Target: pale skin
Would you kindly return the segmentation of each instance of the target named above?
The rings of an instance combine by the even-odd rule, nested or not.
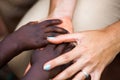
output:
[[[52,43],[57,44],[65,42],[75,42],[77,43],[76,47],[72,50],[50,61],[45,64],[44,66],[48,64],[51,65],[50,69],[54,68],[55,67],[60,65],[65,64],[71,61],[74,61],[74,64],[70,66],[65,70],[59,74],[52,80],[65,80],[70,77],[76,73],[77,73],[73,79],[74,80],[85,80],[85,75],[79,70],[82,70],[86,72],[91,75],[91,80],[100,80],[101,73],[102,73],[104,69],[108,64],[112,62],[116,55],[119,53],[120,49],[120,35],[119,37],[120,29],[120,21],[117,22],[109,26],[104,29],[100,30],[95,30],[85,31],[77,33],[68,34],[57,36],[58,37],[48,38],[48,40]],[[70,73],[72,74],[69,74]]]
[[[55,38],[50,39],[48,38],[49,41],[53,43],[58,44],[64,42],[77,42],[77,44],[75,48],[71,51],[61,56],[46,63],[45,65],[49,64],[51,65],[51,69],[55,67],[60,65],[65,64],[71,61],[75,61],[74,64],[69,67],[53,79],[54,80],[65,80],[73,75],[78,72],[73,79],[74,80],[85,80],[85,75],[81,72],[78,71],[82,70],[86,72],[91,75],[91,80],[99,80],[101,75],[101,74],[106,66],[113,60],[120,50],[120,39],[119,35],[120,29],[120,22],[118,22],[109,26],[107,26],[107,28],[101,30],[97,30],[85,31],[77,33],[73,33],[72,25],[71,20],[72,22],[72,17],[76,3],[77,0],[70,0],[72,1],[71,6],[63,4],[61,4],[62,6],[61,5],[60,7],[60,2],[67,1],[67,0],[57,0],[55,1],[53,6],[52,9],[50,9],[52,12],[52,18],[58,18],[63,20],[63,24],[62,25],[61,26],[71,32],[72,34],[63,35],[59,36],[54,39]],[[72,14],[67,14],[66,16],[67,11],[70,11]],[[64,24],[64,23],[67,23],[67,24],[67,28]],[[63,7],[66,8],[63,12]],[[70,72],[71,74],[71,75],[69,74]],[[70,4],[70,1],[69,2]],[[71,9],[73,10],[70,10]],[[63,13],[60,13],[61,12]],[[51,18],[51,15],[50,16]],[[70,22],[68,23],[67,22]]]
[[[62,23],[57,26],[65,29],[70,33],[73,33],[72,19],[75,8],[75,7],[77,0],[68,0],[70,1],[66,0],[51,0],[50,3],[49,14],[47,19],[57,19],[55,18],[63,20],[62,21]],[[24,74],[26,74],[31,67],[31,65],[29,64]],[[67,4],[67,8],[66,6]]]
[[[67,30],[71,33],[73,32],[72,19],[74,13],[75,7],[77,0],[68,0],[70,1],[66,0],[51,0],[50,5],[50,7],[48,19],[51,18],[53,19],[54,18],[60,19],[64,22],[62,24],[58,25],[58,26],[63,28]]]
[[[57,45],[57,43],[61,43],[66,41],[67,42],[76,42],[78,43],[76,47],[71,51],[67,53],[64,54],[66,55],[61,55],[64,57],[61,57],[61,56],[57,58],[51,62],[51,61],[45,64],[49,64],[50,62],[51,68],[52,68],[59,65],[64,64],[68,62],[71,61],[75,61],[75,63],[60,74],[53,79],[56,80],[64,80],[71,76],[75,73],[81,70],[83,70],[87,72],[87,73],[91,75],[92,79],[90,80],[99,80],[100,76],[102,72],[106,66],[107,65],[112,61],[119,51],[120,47],[118,43],[119,43],[119,39],[115,39],[119,37],[112,36],[114,35],[119,36],[119,31],[115,31],[120,29],[115,28],[111,27],[116,24],[114,24],[107,28],[102,30],[88,31],[77,33],[70,34],[70,36],[68,35],[62,35],[58,37],[59,39],[55,41]],[[62,20],[63,20],[63,24],[59,25],[59,26],[64,28],[70,32],[71,33],[73,32],[71,20],[72,20],[72,16],[74,11],[74,8],[76,3],[75,1],[77,0],[68,0],[73,2],[69,3],[69,5],[64,1],[69,1],[67,0],[50,0],[55,2],[53,3],[55,4],[52,8],[51,10],[48,18],[58,18]],[[78,80],[78,79],[82,80],[86,79],[85,78],[84,74],[80,72],[80,73],[77,74],[73,80]],[[63,7],[63,5],[65,10],[63,11],[62,11]],[[55,62],[59,64],[57,64],[53,63]],[[71,73],[72,75],[68,74]],[[70,10],[71,8],[73,10]],[[62,12],[63,12],[64,13],[59,13]],[[67,12],[70,11],[69,13]],[[67,38],[65,37],[68,36]],[[74,70],[77,69],[79,70]],[[60,3],[61,1],[61,5]],[[69,7],[70,9],[68,9]],[[65,63],[63,63],[64,61]],[[51,3],[53,4],[52,2]],[[118,26],[118,23],[117,24]],[[112,46],[113,45],[115,46]],[[101,57],[102,56],[104,57]],[[63,59],[60,59],[61,58]]]

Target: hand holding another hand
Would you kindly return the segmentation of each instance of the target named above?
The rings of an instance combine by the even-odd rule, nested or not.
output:
[[[56,45],[52,44],[48,44],[44,49],[38,50],[40,49],[35,50],[33,54],[32,53],[31,63],[31,67],[24,77],[23,76],[22,80],[34,80],[32,79],[37,80],[48,80],[54,77],[63,70],[71,64],[71,63],[60,66],[55,68],[50,71],[47,71],[43,70],[43,66],[46,61],[47,63],[47,61],[57,57],[58,56],[62,54],[60,53],[66,52],[72,49],[74,46],[68,43],[63,43],[65,44]]]
[[[42,22],[31,22],[23,26],[19,29],[13,33],[9,36],[11,40],[12,40],[17,43],[19,49],[24,50],[34,49],[43,47],[48,44],[48,41],[46,39],[47,36],[53,36],[52,33],[59,33],[64,34],[62,33],[67,33],[67,31],[63,29],[56,26],[55,25],[62,23],[61,21],[57,19],[52,19],[54,20],[46,20]]]
[[[89,75],[91,76],[91,80],[99,80],[101,75],[101,74],[106,66],[113,60],[119,51],[120,47],[119,45],[118,38],[117,38],[110,33],[112,32],[106,29],[104,29],[102,30],[85,31],[78,33],[68,34],[62,35],[55,37],[48,37],[48,40],[53,43],[58,44],[64,42],[75,42],[77,43],[76,47],[72,50],[46,63],[44,66],[50,65],[50,69],[51,69],[57,66],[65,64],[71,61],[74,61],[74,64],[73,64],[66,69],[53,79],[54,80],[67,80],[65,79],[69,78],[75,74],[77,75],[72,79],[75,80],[85,80],[88,74]]]

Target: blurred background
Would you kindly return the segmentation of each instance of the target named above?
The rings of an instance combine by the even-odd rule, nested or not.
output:
[[[0,39],[1,41],[4,37],[13,32],[17,25],[21,19],[25,14],[32,6],[34,4],[36,4],[34,3],[38,1],[36,0],[0,0]],[[5,67],[4,66],[1,70],[0,68],[0,80],[19,80],[9,68],[6,64]]]
[[[1,41],[4,37],[13,32],[17,25],[21,19],[25,14],[32,6],[37,0],[0,0],[0,39]],[[119,77],[120,71],[120,54],[118,54],[118,55],[113,62],[109,65],[107,67],[104,71],[102,75],[101,80],[120,80],[120,75]],[[0,68],[0,80],[18,80],[15,75],[9,68],[6,64],[1,70]]]

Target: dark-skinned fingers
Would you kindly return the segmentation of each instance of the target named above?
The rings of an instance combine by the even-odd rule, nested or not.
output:
[[[38,55],[38,53],[41,53],[40,49],[33,50],[33,52],[31,57],[30,62],[31,65],[33,65],[36,62],[36,55]],[[37,57],[39,57],[37,56]]]
[[[58,56],[62,54],[65,48],[68,44],[67,43],[64,43],[57,45],[56,50],[55,48],[56,53]]]
[[[76,62],[65,70],[52,80],[66,80],[67,78],[71,78],[70,77],[75,75],[75,78],[74,76],[73,80],[83,80],[87,77],[88,78],[89,77],[89,73],[90,73],[89,69],[85,69],[84,67],[86,67],[83,65],[88,64],[80,61],[78,61]],[[81,71],[83,75],[81,76]],[[77,73],[78,75],[76,76],[75,74]],[[79,72],[80,70],[80,73],[78,73],[76,72]],[[82,61],[85,59],[81,58],[84,59]],[[81,63],[81,64],[80,65],[80,63]],[[80,74],[80,75],[79,75],[79,74]]]
[[[57,25],[62,23],[62,21],[58,19],[52,19],[48,20],[45,20],[39,23],[40,28],[42,25],[42,27],[46,27],[54,25]]]
[[[54,37],[60,35],[60,33],[57,33],[53,32],[51,33],[47,33],[45,34],[46,38],[47,41],[47,37],[52,36]]]
[[[49,43],[46,39],[42,41],[42,43],[40,42],[39,41],[38,48],[44,47],[49,44]],[[42,46],[41,47],[41,45],[42,45]]]
[[[49,51],[54,51],[54,50],[56,46],[56,45],[49,43],[45,48],[46,51],[51,52]]]
[[[74,47],[75,49],[75,45],[72,43],[66,43],[68,44],[65,49],[64,52],[65,53],[73,49]]]
[[[40,22],[36,21],[32,21],[26,24],[27,25],[31,25],[38,24]]]
[[[28,22],[28,23],[23,25],[23,26],[18,29],[20,29],[24,27],[29,26],[27,27],[35,25],[39,23],[38,21],[30,21],[32,22]]]
[[[50,26],[46,28],[45,31],[46,33],[50,32],[54,32],[58,33],[67,34],[69,32],[63,28],[62,28],[55,26]]]

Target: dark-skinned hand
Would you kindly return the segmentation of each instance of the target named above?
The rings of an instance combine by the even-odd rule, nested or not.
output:
[[[44,63],[62,54],[63,53],[68,51],[72,49],[74,46],[68,43],[62,43],[64,44],[57,45],[51,44],[47,45],[44,49],[40,50],[40,49],[35,50],[32,56],[31,61],[31,67],[30,69],[22,79],[23,80],[48,80],[54,77],[59,73],[62,71],[71,64],[71,63],[57,67],[51,70],[52,71],[47,71],[43,70],[43,67]]]
[[[21,28],[9,35],[0,42],[0,67],[2,67],[4,65],[14,57],[19,54],[20,54],[20,52],[27,50],[40,48],[43,47],[48,44],[48,41],[46,39],[47,36],[51,36],[52,33],[57,33],[61,34],[66,33],[68,32],[62,28],[61,28],[54,26],[61,23],[61,21],[57,19],[53,19],[51,20],[47,20],[40,22],[31,22],[21,27]]]
[[[53,32],[56,33],[54,32],[59,33],[67,33],[67,31],[62,28],[55,26],[56,25],[61,23],[61,21],[57,19],[52,19],[54,20],[46,20],[42,22],[31,22],[23,26],[18,30],[13,33],[10,37],[12,37],[15,42],[17,42],[18,45],[20,49],[25,50],[30,49],[34,49],[42,47],[48,44],[48,41],[46,39],[47,36],[51,36],[52,31]]]

